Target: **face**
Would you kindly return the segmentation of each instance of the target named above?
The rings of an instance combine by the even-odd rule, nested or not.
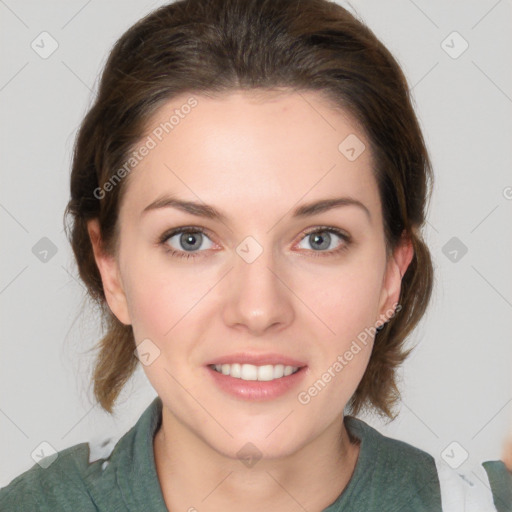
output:
[[[314,92],[256,95],[240,92],[216,98],[195,95],[196,103],[161,139],[148,131],[155,144],[129,175],[119,217],[119,243],[116,257],[96,254],[110,308],[123,323],[132,324],[137,345],[143,342],[144,371],[164,404],[164,414],[220,454],[236,459],[239,448],[251,441],[266,457],[283,457],[293,453],[322,434],[339,428],[342,411],[364,374],[373,344],[372,328],[385,316],[390,316],[399,298],[400,280],[412,256],[409,248],[399,248],[391,258],[386,258],[382,212],[368,139],[350,118],[332,107]],[[192,95],[182,95],[165,104],[152,119],[151,129],[161,127]],[[355,151],[341,144],[349,136]],[[322,202],[342,199],[330,207]],[[93,240],[95,224],[89,224]]]

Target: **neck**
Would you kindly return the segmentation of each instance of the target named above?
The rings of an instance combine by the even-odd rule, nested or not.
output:
[[[334,502],[346,487],[353,473],[359,453],[359,445],[351,441],[341,417],[331,424],[328,429],[308,444],[303,446],[291,455],[277,459],[263,458],[248,468],[239,460],[226,457],[204,442],[166,411],[164,406],[161,425],[154,439],[154,450],[157,473],[166,505],[169,510],[199,511],[204,512],[223,510],[227,512],[243,510],[248,512],[266,510],[285,512],[303,509],[320,512]]]

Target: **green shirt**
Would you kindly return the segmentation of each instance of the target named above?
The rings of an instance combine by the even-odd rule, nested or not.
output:
[[[44,459],[0,489],[0,512],[57,512],[61,511],[86,512],[136,512],[167,512],[156,471],[153,448],[153,438],[161,423],[163,402],[157,396],[133,427],[119,440],[110,454],[90,463],[90,448],[88,443],[82,443],[58,452],[56,459],[44,469]],[[361,441],[359,457],[352,478],[340,496],[323,512],[399,512],[470,511],[464,507],[474,499],[487,499],[493,508],[474,508],[479,512],[512,511],[512,476],[501,461],[484,462],[484,466],[489,485],[488,496],[478,497],[472,495],[475,485],[471,486],[447,465],[443,466],[429,454],[404,442],[386,437],[361,420],[350,416],[345,416],[346,426],[350,433]],[[191,503],[191,509],[201,510],[201,503]]]

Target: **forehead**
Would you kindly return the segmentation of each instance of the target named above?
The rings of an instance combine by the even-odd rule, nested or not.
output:
[[[373,161],[368,141],[363,131],[346,112],[334,108],[320,94],[313,92],[248,92],[240,91],[214,97],[194,94],[184,94],[170,100],[156,111],[147,126],[147,130],[138,147],[145,145],[150,148],[130,174],[123,202],[131,209],[142,211],[147,204],[166,192],[182,198],[219,206],[224,211],[237,207],[252,208],[261,214],[269,209],[286,211],[299,202],[342,195],[352,196],[366,203],[369,208],[381,208],[373,170]]]

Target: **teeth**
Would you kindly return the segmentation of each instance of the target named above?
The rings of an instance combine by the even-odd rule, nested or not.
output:
[[[253,368],[257,368],[257,380],[262,381],[269,381],[274,379],[274,367],[271,365],[264,365],[266,366],[255,367]]]
[[[283,376],[284,376],[284,365],[279,364],[279,365],[274,366],[273,371],[273,378],[279,378]]]
[[[241,365],[237,363],[230,365],[226,365],[229,366],[230,366],[229,375],[233,376],[231,377],[241,378]]]
[[[233,364],[222,364],[213,365],[213,368],[218,372],[232,377],[250,381],[269,381],[291,375],[296,372],[300,368],[291,366],[285,366],[281,364],[275,365],[271,365],[257,366],[249,364],[241,364],[235,363]]]

